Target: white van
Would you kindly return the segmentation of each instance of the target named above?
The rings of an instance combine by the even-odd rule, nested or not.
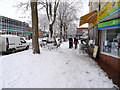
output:
[[[29,49],[29,46],[24,39],[19,37],[20,36],[10,35],[0,35],[0,52],[5,53],[13,53],[19,50],[28,49]]]

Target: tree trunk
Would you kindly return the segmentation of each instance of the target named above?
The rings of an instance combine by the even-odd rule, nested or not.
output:
[[[37,0],[36,1],[36,2],[31,2],[31,6],[32,20],[32,33],[33,31],[32,36],[32,43],[33,53],[35,54],[36,53],[40,54],[39,44],[38,39],[38,17],[37,6]]]
[[[53,25],[51,24],[49,24],[49,26],[50,36],[52,39],[53,31],[52,28],[53,30]]]
[[[52,37],[54,40],[54,45],[57,45],[56,38],[55,36],[53,37],[53,28],[53,24],[49,24],[50,37],[52,40]]]
[[[66,25],[64,25],[64,41],[66,41]]]
[[[62,44],[62,25],[60,25],[60,41]]]
[[[67,40],[68,38],[67,33],[67,29],[66,31],[66,36],[65,34],[66,38]]]

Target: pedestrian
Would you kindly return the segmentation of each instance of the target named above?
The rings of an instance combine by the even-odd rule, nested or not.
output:
[[[74,38],[75,50],[77,48],[78,40],[77,36],[76,38],[75,36]]]
[[[73,40],[71,35],[70,34],[69,41],[69,48],[72,48],[73,46]]]

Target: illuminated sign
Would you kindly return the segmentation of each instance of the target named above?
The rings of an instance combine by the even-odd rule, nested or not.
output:
[[[99,11],[98,16],[98,22],[101,22],[105,20],[105,19],[108,20],[106,19],[114,14],[118,14],[118,12],[120,9],[120,1],[116,0],[109,0],[101,10]],[[113,18],[112,16],[111,19]]]

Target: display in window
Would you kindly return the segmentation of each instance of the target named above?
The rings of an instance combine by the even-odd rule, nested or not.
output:
[[[118,38],[114,38],[112,44],[111,53],[114,55],[118,55]]]
[[[111,42],[107,41],[104,41],[103,44],[103,52],[111,53]]]
[[[109,32],[111,31],[107,31],[106,40],[103,41],[103,52],[109,53],[116,56],[120,56],[120,48],[119,50],[120,46],[119,47],[120,39],[119,41],[120,37],[120,32],[119,34],[117,30],[113,31]],[[111,32],[112,32],[112,33],[111,34]]]

